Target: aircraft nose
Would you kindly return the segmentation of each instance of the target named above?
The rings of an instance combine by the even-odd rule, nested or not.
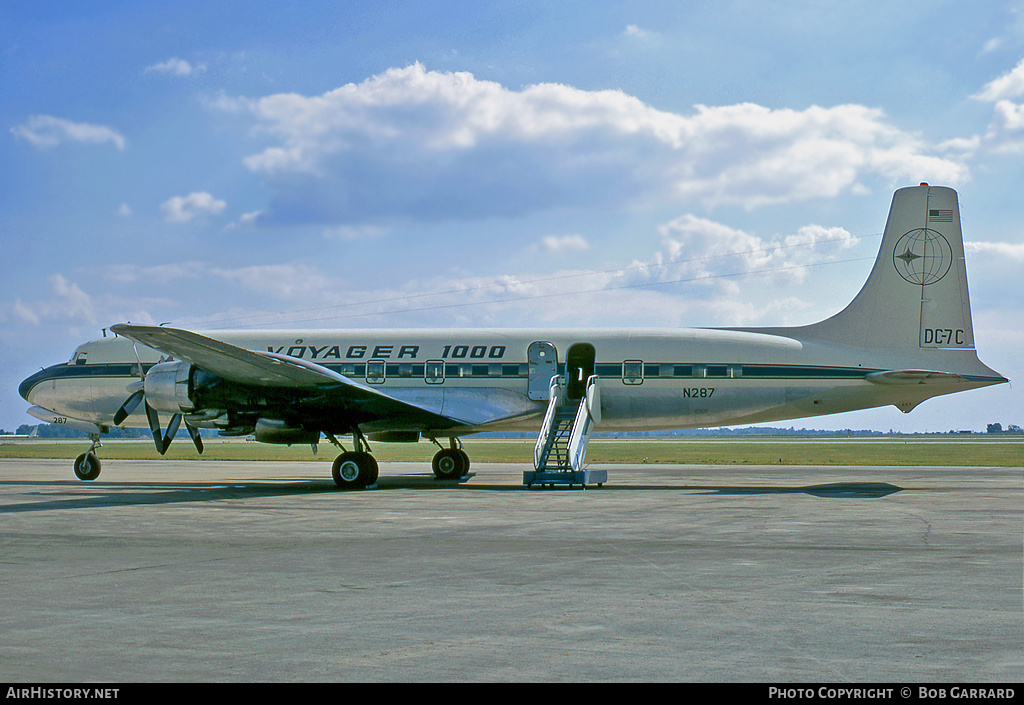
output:
[[[23,380],[19,386],[19,393],[21,397],[27,401],[32,402],[30,397],[33,389],[41,382],[47,378],[47,370],[41,370]]]

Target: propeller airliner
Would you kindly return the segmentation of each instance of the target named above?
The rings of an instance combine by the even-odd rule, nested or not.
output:
[[[907,412],[931,397],[1008,382],[978,359],[975,349],[957,193],[950,188],[924,185],[896,190],[876,261],[863,288],[848,306],[830,318],[805,326],[656,329],[528,330],[301,330],[196,332],[168,327],[121,324],[110,327],[117,335],[80,344],[70,361],[43,369],[21,382],[20,392],[37,418],[87,431],[94,445],[74,462],[75,474],[84,481],[97,478],[99,438],[113,426],[149,427],[159,454],[164,454],[183,422],[200,454],[204,449],[198,429],[216,429],[223,436],[255,435],[257,442],[317,445],[323,437],[341,449],[331,471],[337,486],[354,490],[375,484],[379,470],[367,440],[414,441],[424,437],[439,446],[431,464],[437,479],[456,479],[468,473],[470,462],[459,437],[484,431],[537,431],[533,470],[523,474],[525,484],[602,483],[606,476],[585,466],[586,445],[592,431],[646,431],[772,422],[891,405]],[[353,447],[347,451],[337,437],[351,435]]]

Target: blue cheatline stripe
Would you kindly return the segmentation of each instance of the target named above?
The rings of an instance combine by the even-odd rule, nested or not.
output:
[[[878,368],[857,368],[826,366],[788,365],[747,365],[734,363],[661,362],[657,363],[643,362],[646,376],[659,379],[694,378],[693,368],[702,368],[707,372],[700,377],[727,378],[731,369],[734,375],[759,379],[813,378],[817,379],[842,378],[861,378],[872,372],[883,371]],[[83,365],[64,364],[51,366],[27,378],[23,384],[33,385],[53,379],[113,377],[138,377],[138,363],[91,363]],[[455,377],[464,369],[468,377],[522,378],[528,375],[529,364],[523,363],[449,363],[445,364],[445,375]],[[387,377],[406,378],[422,377],[424,373],[424,362],[400,363],[386,362]],[[365,375],[366,362],[324,365],[330,370],[351,376],[360,377]],[[599,377],[616,378],[622,375],[623,363],[597,363],[594,370]],[[558,372],[564,374],[564,363],[559,363]],[[147,371],[153,364],[144,364],[143,368]],[[989,378],[971,378],[983,381]]]
[[[644,379],[653,380],[705,379],[716,380],[734,379],[765,380],[827,380],[862,379],[868,374],[885,370],[878,368],[856,368],[835,366],[698,363],[648,363],[644,362]],[[35,385],[55,379],[138,378],[138,363],[95,363],[82,365],[63,364],[51,366],[32,375],[23,381],[19,387],[19,392],[24,399]],[[445,378],[508,379],[526,379],[530,365],[526,363],[505,363],[484,364],[462,363],[445,363]],[[425,363],[396,363],[386,362],[385,379],[424,379]],[[358,379],[366,377],[367,367],[366,362],[325,365],[328,369]],[[620,379],[623,373],[623,363],[597,363],[594,370],[599,377],[607,379]],[[965,379],[970,382],[1005,382],[1005,378],[988,376],[966,375]],[[564,363],[559,363],[558,374],[564,374]],[[152,364],[143,364],[144,369],[148,371]],[[694,375],[695,368],[705,373]]]

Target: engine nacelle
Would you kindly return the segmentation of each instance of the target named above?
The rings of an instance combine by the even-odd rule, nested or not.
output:
[[[145,377],[145,398],[147,403],[157,411],[172,414],[193,412],[197,407],[191,396],[192,364],[180,361],[158,363],[150,368]]]
[[[419,441],[420,435],[419,431],[382,431],[378,432],[373,432],[368,434],[368,439],[374,441],[392,443],[415,443]]]
[[[297,443],[304,444],[318,444],[320,436],[319,431],[310,431],[301,427],[289,426],[284,420],[261,418],[256,421],[254,430],[256,441],[272,444],[284,444],[289,445]]]

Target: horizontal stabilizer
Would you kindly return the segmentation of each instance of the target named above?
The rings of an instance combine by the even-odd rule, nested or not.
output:
[[[918,384],[933,384],[966,383],[970,381],[960,375],[945,372],[922,370],[891,370],[871,373],[865,376],[867,380],[875,383],[903,385]]]

